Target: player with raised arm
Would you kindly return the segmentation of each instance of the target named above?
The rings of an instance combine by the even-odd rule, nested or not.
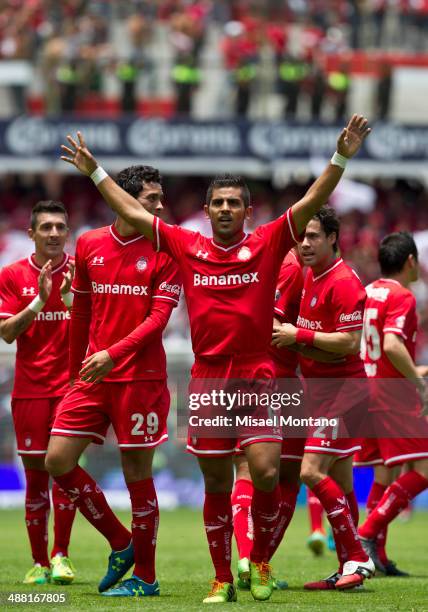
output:
[[[102,533],[112,548],[107,571],[98,588],[105,596],[159,596],[159,588],[155,572],[155,555],[159,513],[156,493],[152,476],[152,463],[156,447],[167,440],[167,419],[169,408],[169,394],[166,382],[166,360],[162,342],[162,332],[168,321],[173,307],[177,305],[180,292],[177,267],[168,255],[154,251],[152,244],[118,216],[113,225],[86,232],[79,238],[76,249],[76,274],[72,288],[75,295],[71,323],[70,354],[70,377],[75,383],[58,408],[46,459],[47,468],[54,478],[69,494],[89,522]],[[115,516],[95,481],[78,464],[79,456],[91,442],[102,444],[111,422],[115,431],[121,453],[122,468],[131,499],[132,513],[132,535]],[[134,166],[120,172],[117,179],[119,185],[157,218],[161,214],[163,194],[158,170],[148,166]],[[135,559],[135,567],[132,577],[110,590],[133,564]]]
[[[50,432],[58,404],[68,388],[68,334],[72,297],[70,290],[74,269],[73,259],[63,251],[69,233],[67,212],[62,202],[39,201],[32,209],[29,236],[34,242],[35,252],[30,257],[4,267],[0,274],[0,336],[8,343],[17,342],[15,377],[12,395],[12,412],[17,441],[17,451],[24,465],[26,485],[25,498],[25,517],[34,563],[24,578],[25,584],[44,584],[50,581],[60,584],[71,583],[74,578],[74,569],[68,557],[68,548],[71,530],[76,510],[74,504],[57,484],[53,483],[52,496],[54,515],[54,542],[50,560],[48,554],[48,521],[50,509],[49,475],[44,466]]]
[[[418,279],[419,268],[417,247],[412,236],[406,232],[398,232],[386,236],[381,242],[378,255],[382,277],[366,287],[367,299],[364,317],[364,332],[362,346],[362,355],[368,375],[373,382],[370,410],[374,417],[374,426],[377,437],[364,440],[362,450],[355,459],[359,463],[382,464],[388,468],[412,462],[412,468],[401,475],[389,486],[375,480],[371,493],[377,504],[372,503],[371,511],[359,530],[362,546],[374,560],[376,568],[385,573],[394,569],[387,558],[379,559],[377,547],[377,538],[400,512],[420,493],[428,488],[428,424],[421,414],[427,399],[426,383],[422,377],[427,375],[428,366],[415,366],[415,354],[417,326],[416,300],[409,288],[410,284]]]
[[[308,385],[309,405],[316,409],[314,416],[339,415],[331,410],[332,405],[342,410],[339,421],[349,421],[349,417],[366,409],[367,398],[361,394],[361,386],[353,391],[350,381],[356,378],[366,379],[364,366],[359,356],[359,350],[365,298],[364,288],[356,274],[338,256],[339,222],[333,209],[324,206],[307,225],[300,251],[304,264],[309,267],[305,280],[297,326],[286,323],[276,328],[273,335],[273,343],[278,346],[302,345],[306,347],[312,347],[344,357],[336,363],[322,363],[302,355],[300,359],[301,370],[305,379],[335,379],[335,385]],[[361,546],[357,536],[358,506],[353,488],[352,459],[354,453],[361,447],[352,437],[341,437],[334,427],[319,427],[311,429],[306,440],[300,440],[304,452],[301,469],[301,479],[319,499],[325,510],[333,530],[340,569],[326,579],[306,584],[305,588],[312,590],[345,589],[355,587],[374,574],[374,565]]]
[[[192,369],[192,379],[270,379],[274,377],[273,365],[267,353],[270,342],[276,281],[284,256],[297,241],[307,222],[326,201],[342,176],[346,161],[356,153],[370,130],[364,117],[354,115],[339,137],[336,151],[331,162],[301,200],[275,221],[260,227],[251,235],[244,234],[244,222],[252,213],[248,188],[239,177],[224,176],[214,180],[208,189],[205,210],[213,228],[213,239],[166,224],[140,208],[137,201],[118,186],[97,163],[85,145],[82,134],[78,132],[78,142],[68,135],[69,146],[63,145],[63,159],[91,177],[109,206],[154,243],[156,250],[166,251],[176,260],[181,270],[189,315],[195,363]],[[201,438],[189,439],[188,450],[197,456],[205,481],[204,519],[210,551],[216,574],[212,589],[204,602],[217,603],[237,600],[230,565],[232,532],[231,492],[233,481],[233,457],[237,439]],[[256,600],[269,600],[273,587],[269,559],[270,534],[279,517],[280,497],[278,482],[281,436],[273,432],[267,436],[250,435],[239,440],[248,460],[254,487],[251,509],[254,527],[254,543],[250,558],[251,592]]]

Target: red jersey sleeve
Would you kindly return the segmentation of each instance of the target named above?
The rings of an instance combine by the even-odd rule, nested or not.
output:
[[[78,293],[90,293],[91,289],[90,281],[88,276],[85,257],[84,252],[84,241],[80,238],[79,238],[76,245],[75,264],[75,272],[73,281],[72,286],[72,291]]]
[[[292,212],[292,208],[289,208],[284,214],[270,223],[261,226],[255,231],[262,233],[265,239],[269,244],[272,251],[279,257],[284,258],[286,254],[295,244],[301,240],[301,236],[299,236],[293,220]]]
[[[181,289],[181,281],[177,264],[168,255],[161,253],[158,257],[156,274],[153,285],[153,300],[162,300],[170,302],[174,307],[178,305]]]
[[[141,324],[132,332],[128,336],[106,349],[115,365],[123,359],[133,353],[138,351],[144,344],[148,344],[165,329],[174,306],[172,301],[166,301],[160,300],[155,302],[149,314],[142,324]]]
[[[355,279],[341,279],[333,285],[331,305],[335,317],[336,327],[336,331],[352,332],[361,330],[363,326],[363,317],[365,301],[367,296],[364,288],[357,276],[355,274]]]
[[[189,237],[195,233],[175,225],[169,225],[157,217],[154,217],[153,226],[153,244],[156,251],[163,251],[169,254],[172,258],[176,260],[180,258],[183,252],[185,245],[189,241]]]
[[[393,333],[402,337],[407,340],[411,334],[411,326],[416,317],[416,302],[415,297],[409,292],[404,293],[396,293],[391,295],[387,303],[387,307],[383,330],[384,333]]]
[[[0,318],[4,319],[16,315],[23,309],[20,301],[19,292],[15,282],[13,274],[10,268],[4,268],[0,273]]]
[[[300,267],[292,265],[290,265],[281,270],[278,280],[277,289],[279,296],[275,303],[274,311],[276,315],[294,324],[295,323],[294,316],[294,311],[297,310],[297,314],[303,288],[303,275]],[[289,312],[290,308],[293,312]]]

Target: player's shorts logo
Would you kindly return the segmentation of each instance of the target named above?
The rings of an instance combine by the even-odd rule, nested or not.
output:
[[[240,248],[237,254],[237,258],[241,261],[247,261],[251,256],[251,252],[249,248],[245,246],[244,246]]]
[[[141,273],[145,271],[147,268],[148,264],[148,260],[144,257],[140,257],[137,261],[136,264],[136,270]]]
[[[25,445],[27,448],[30,447],[32,442],[31,438],[26,438],[25,441]]]
[[[278,301],[280,299],[281,295],[281,293],[279,289],[276,289],[275,296],[275,301]]]
[[[314,307],[316,305],[317,301],[317,297],[315,296],[314,296],[311,301],[310,303],[310,307]]]

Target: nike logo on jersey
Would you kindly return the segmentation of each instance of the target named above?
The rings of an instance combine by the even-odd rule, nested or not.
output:
[[[194,286],[226,286],[259,283],[258,272],[251,273],[239,274],[217,275],[208,275],[194,274]]]
[[[91,284],[93,292],[99,294],[126,295],[134,295],[139,296],[144,295],[148,296],[148,286],[135,285],[113,284],[103,284],[94,282],[93,280]]]

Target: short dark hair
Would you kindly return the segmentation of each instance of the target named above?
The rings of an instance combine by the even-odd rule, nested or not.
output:
[[[64,215],[67,225],[68,223],[68,214],[63,203],[59,201],[49,200],[44,200],[36,203],[33,207],[31,213],[31,217],[30,221],[31,229],[35,230],[37,225],[37,217],[39,213],[59,213]]]
[[[380,244],[378,254],[378,259],[381,269],[382,274],[389,275],[395,274],[401,272],[409,256],[412,255],[418,260],[418,252],[416,244],[412,236],[409,232],[400,231],[392,233],[384,237]]]
[[[241,196],[244,202],[245,209],[250,205],[250,192],[248,187],[243,178],[240,176],[228,174],[224,174],[215,177],[211,182],[208,188],[206,198],[206,202],[208,206],[212,198],[213,190],[228,187],[241,188]]]
[[[160,185],[162,179],[158,169],[150,166],[142,165],[137,165],[135,166],[131,166],[124,169],[117,175],[116,183],[130,195],[136,198],[144,188],[144,183],[159,183]]]
[[[330,236],[332,233],[336,233],[336,240],[333,246],[334,253],[338,251],[338,243],[340,228],[340,222],[335,211],[331,206],[324,206],[314,215],[313,219],[318,220],[326,236]]]

